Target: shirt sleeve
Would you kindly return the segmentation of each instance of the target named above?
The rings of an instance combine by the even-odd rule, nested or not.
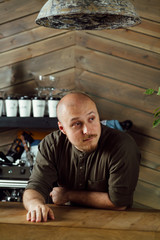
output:
[[[43,139],[40,144],[38,148],[38,151],[35,165],[34,166],[26,189],[33,189],[37,191],[44,197],[47,202],[49,195],[49,194],[52,189],[54,185],[57,181],[57,173],[54,158],[55,158],[54,153],[54,144],[51,144],[46,141],[46,139]]]
[[[136,144],[133,138],[127,134],[125,133],[121,135],[121,136],[116,142],[112,153],[110,157],[109,170],[108,192],[111,201],[117,206],[126,206],[128,207],[132,205],[133,201],[133,196],[136,185],[138,180],[139,170],[140,157],[140,153]]]

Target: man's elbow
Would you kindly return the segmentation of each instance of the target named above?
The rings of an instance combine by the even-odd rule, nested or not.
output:
[[[127,206],[118,206],[118,204],[113,203],[110,199],[110,206],[112,210],[123,211],[125,211],[127,208]]]
[[[127,206],[122,206],[124,207],[115,207],[115,210],[121,211],[125,211],[127,208]]]

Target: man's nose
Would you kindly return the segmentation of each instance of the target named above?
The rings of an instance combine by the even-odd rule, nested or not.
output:
[[[88,125],[86,124],[84,124],[83,127],[82,132],[83,130],[83,134],[90,134],[90,129]]]

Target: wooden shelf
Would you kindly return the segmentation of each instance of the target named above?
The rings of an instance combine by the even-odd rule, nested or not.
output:
[[[58,129],[57,118],[41,117],[2,117],[4,116],[0,117],[0,128],[8,127],[9,128],[40,128],[47,129],[51,128]]]

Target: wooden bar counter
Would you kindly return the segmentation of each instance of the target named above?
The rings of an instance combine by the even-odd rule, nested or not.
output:
[[[54,211],[56,220],[52,221],[50,220],[47,222],[36,223],[26,222],[26,211],[21,203],[5,202],[0,202],[0,239],[3,240],[104,240],[160,240],[160,210],[148,210],[132,209],[125,211],[114,211],[98,209],[84,208],[68,206],[60,206],[50,205]]]

